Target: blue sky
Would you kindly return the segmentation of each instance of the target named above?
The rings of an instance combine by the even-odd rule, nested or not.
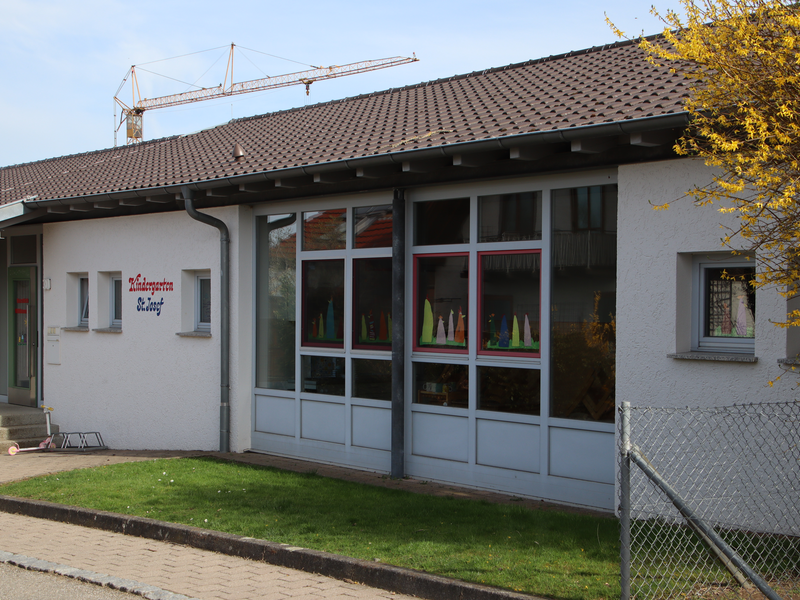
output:
[[[223,82],[228,46],[238,45],[233,79],[240,81],[304,70],[309,65],[334,65],[415,53],[420,62],[314,84],[308,98],[302,85],[144,113],[144,139],[187,133],[239,118],[426,81],[600,45],[617,41],[604,21],[604,11],[629,35],[660,32],[661,24],[649,13],[650,1],[626,0],[586,0],[485,2],[437,0],[305,2],[237,0],[233,2],[145,0],[123,2],[115,0],[0,0],[0,167],[114,146],[114,95],[131,65],[140,65],[139,83],[143,98],[187,91],[188,85],[173,80],[210,86]],[[219,49],[169,61],[143,64],[213,48]],[[679,0],[657,2],[658,9],[678,8]],[[129,82],[119,97],[128,104],[132,97]],[[297,62],[278,60],[259,53],[274,54]],[[118,144],[125,144],[124,129],[118,133]]]

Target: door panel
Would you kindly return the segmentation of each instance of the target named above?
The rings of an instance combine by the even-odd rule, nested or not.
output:
[[[10,403],[25,406],[37,406],[36,387],[37,357],[37,343],[38,331],[37,326],[36,267],[11,267],[9,271],[9,322],[10,326],[9,345],[9,374],[8,399]]]

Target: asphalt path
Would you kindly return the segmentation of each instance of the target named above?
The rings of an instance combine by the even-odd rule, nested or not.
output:
[[[94,584],[87,583],[71,578],[53,574],[35,571],[12,565],[0,563],[0,600],[42,600],[46,599],[69,600],[141,600],[141,596],[134,595]]]

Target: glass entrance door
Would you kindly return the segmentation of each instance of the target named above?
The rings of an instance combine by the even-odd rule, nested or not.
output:
[[[25,406],[37,406],[36,374],[37,370],[37,345],[38,331],[37,326],[36,267],[11,267],[9,271],[9,321],[10,326],[9,345],[9,377],[8,398],[10,403]]]

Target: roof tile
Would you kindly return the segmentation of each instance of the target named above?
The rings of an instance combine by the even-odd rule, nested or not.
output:
[[[0,204],[35,195],[42,200],[156,187],[302,166],[524,133],[563,129],[680,112],[689,87],[680,75],[648,63],[636,43],[625,42],[356,97],[237,120],[193,134],[0,168]],[[231,150],[237,141],[245,150],[245,159],[234,164]]]

